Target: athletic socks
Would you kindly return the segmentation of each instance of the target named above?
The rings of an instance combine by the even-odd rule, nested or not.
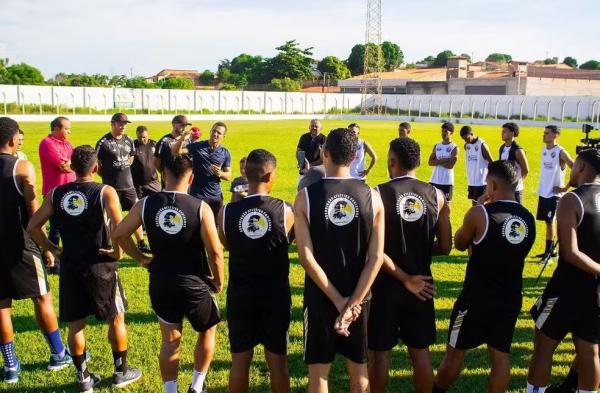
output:
[[[127,364],[126,360],[127,350],[123,351],[113,351],[114,367],[115,365],[115,372],[124,372],[126,369]]]
[[[165,393],[178,393],[177,386],[177,380],[172,380],[174,381],[168,381],[164,383]]]
[[[49,333],[44,333],[49,346],[52,355],[57,355],[57,357],[63,358],[65,354],[65,347],[63,343],[60,335],[60,331],[58,329],[54,331]]]
[[[11,369],[15,369],[18,364],[18,360],[16,354],[14,350],[14,345],[13,341],[6,343],[0,343],[0,353],[1,351],[4,362],[5,367]]]
[[[191,385],[191,388],[197,392],[202,392],[203,387],[207,372],[201,372],[194,370],[193,373],[193,377]]]
[[[535,386],[527,382],[527,384],[526,393],[544,393],[546,390],[547,386],[541,387]]]
[[[85,352],[81,355],[72,355],[73,363],[77,371],[77,374],[79,381],[83,381],[87,379],[90,375],[88,369],[87,370],[86,356]]]
[[[447,391],[447,390],[439,388],[439,387],[434,384],[433,388],[432,393],[446,393]]]

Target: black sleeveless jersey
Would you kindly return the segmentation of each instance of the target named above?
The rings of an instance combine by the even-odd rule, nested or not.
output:
[[[478,243],[473,243],[471,256],[467,264],[465,279],[460,297],[476,303],[490,303],[497,304],[520,310],[521,304],[522,274],[525,260],[535,240],[536,230],[534,217],[528,210],[515,201],[497,201],[480,207],[485,210],[487,229]]]
[[[163,191],[144,198],[142,215],[148,238],[153,254],[153,258],[150,267],[150,273],[169,276],[180,275],[189,275],[198,276],[204,279],[210,274],[206,252],[201,237],[200,229],[202,224],[200,218],[200,210],[203,202],[187,194],[170,191]]]
[[[225,205],[223,212],[223,228],[229,247],[229,280],[228,291],[252,291],[252,293],[269,293],[285,291],[289,291],[289,263],[288,250],[289,242],[286,230],[286,202],[266,195],[252,195],[235,202]]]
[[[392,180],[377,187],[383,202],[385,213],[385,244],[384,251],[402,270],[411,275],[431,275],[430,267],[438,217],[438,203],[436,187],[412,177],[404,176]],[[392,277],[382,272],[379,277]]]
[[[507,160],[510,160],[516,162],[516,151],[520,149],[524,149],[515,141],[514,140],[510,147]],[[499,148],[499,160],[501,160],[502,154],[505,146],[503,143]]]
[[[600,184],[585,184],[572,191],[579,201],[583,210],[583,214],[577,228],[577,242],[579,250],[596,262],[600,263]],[[598,281],[596,275],[584,271],[567,262],[561,254],[557,266],[550,283],[554,285],[558,284],[567,286],[569,292],[594,295]]]
[[[353,293],[366,262],[369,241],[373,225],[374,216],[371,189],[361,180],[349,178],[330,178],[326,177],[304,189],[307,199],[307,210],[314,255],[317,262],[324,271],[329,279],[342,296],[349,296]],[[329,299],[306,274],[305,279],[305,300],[310,299],[318,300]]]
[[[55,188],[49,193],[52,202],[54,218],[62,240],[63,248],[61,259],[61,271],[79,273],[84,271],[91,265],[101,263],[115,263],[114,260],[103,254],[99,253],[99,248],[107,249],[111,248],[108,226],[103,204],[102,196],[105,185],[93,182],[79,182],[75,181]]]
[[[1,266],[12,266],[20,261],[24,250],[31,252],[39,256],[39,249],[27,234],[26,229],[29,220],[29,216],[23,195],[21,181],[15,176],[16,166],[19,159],[9,154],[0,153],[0,243],[3,247],[0,256]]]

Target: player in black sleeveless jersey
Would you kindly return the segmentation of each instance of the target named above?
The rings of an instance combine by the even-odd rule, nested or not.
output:
[[[557,214],[557,224],[559,247],[559,258],[558,265],[544,291],[530,311],[536,326],[535,332],[534,351],[528,374],[527,392],[544,392],[550,378],[553,353],[560,342],[568,333],[572,334],[577,356],[578,379],[577,386],[578,392],[595,392],[600,382],[600,364],[598,349],[600,338],[599,312],[600,238],[600,150],[591,148],[579,153],[571,171],[570,185],[577,188],[563,196],[560,201]]]
[[[161,374],[167,393],[176,393],[183,319],[187,318],[198,335],[196,344],[193,377],[188,393],[202,393],[205,389],[204,381],[214,353],[216,326],[220,319],[219,310],[213,293],[220,292],[223,281],[223,255],[212,211],[206,203],[187,194],[187,190],[193,178],[191,160],[186,156],[173,155],[164,162],[165,189],[136,203],[129,214],[113,233],[113,237],[123,248],[125,252],[144,266],[148,266],[150,273],[149,293],[152,307],[158,318],[162,337],[162,343],[159,359]],[[144,223],[153,253],[152,260],[145,256],[129,241],[132,233]]]
[[[520,131],[519,127],[516,123],[511,122],[503,124],[502,128],[502,132],[501,136],[504,143],[499,147],[499,160],[509,160],[515,162],[519,170],[519,181],[518,181],[515,193],[515,200],[521,204],[523,203],[524,181],[529,172],[529,165],[525,151],[516,141],[516,139],[519,135]]]
[[[327,177],[299,191],[294,207],[295,219],[295,231],[300,261],[306,272],[304,294],[304,358],[309,370],[308,392],[326,392],[328,374],[336,353],[342,354],[347,360],[352,392],[366,392],[369,388],[367,365],[367,327],[369,304],[369,291],[383,261],[384,211],[379,194],[367,186],[363,181],[349,177],[349,166],[355,154],[357,142],[355,133],[346,129],[336,129],[329,133],[322,153]]]
[[[96,151],[90,146],[84,145],[74,149],[71,161],[72,168],[76,174],[76,181],[57,187],[49,192],[42,206],[30,220],[28,230],[34,240],[43,247],[61,255],[60,294],[60,319],[68,323],[68,339],[77,373],[80,392],[91,392],[101,379],[97,374],[91,374],[86,363],[84,328],[88,316],[95,315],[97,319],[107,321],[109,339],[112,348],[115,369],[112,379],[113,387],[124,387],[141,378],[141,370],[129,367],[126,360],[128,343],[124,317],[127,301],[118,274],[117,262],[122,254],[120,248],[111,246],[105,215],[109,218],[112,228],[122,220],[117,193],[112,187],[99,184],[93,180],[98,168]],[[50,217],[54,218],[63,243],[62,249],[50,242],[42,229]]]
[[[45,268],[38,248],[26,232],[26,227],[30,217],[38,208],[35,189],[35,169],[29,161],[16,158],[14,154],[17,150],[20,129],[17,122],[7,117],[0,117],[0,242],[2,249],[0,256],[0,353],[4,361],[4,383],[18,383],[21,365],[16,355],[13,340],[13,328],[11,316],[12,300],[32,298],[37,323],[48,341],[51,353],[48,369],[52,371],[64,368],[71,362],[71,358],[62,342],[52,301]]]
[[[258,343],[263,343],[271,380],[271,391],[278,393],[290,392],[287,358],[288,332],[290,321],[291,298],[289,280],[289,264],[288,249],[294,217],[291,207],[284,201],[268,196],[274,184],[276,171],[276,159],[269,151],[258,149],[249,153],[245,165],[249,188],[247,196],[222,208],[219,214],[219,235],[222,243],[229,252],[229,282],[227,290],[227,315],[232,362],[229,379],[229,393],[247,392],[250,366],[254,348]]]
[[[392,180],[377,187],[385,209],[385,231],[384,264],[373,286],[373,296],[368,325],[370,358],[369,376],[371,392],[385,392],[389,376],[390,354],[400,339],[407,345],[414,371],[413,379],[416,391],[430,393],[433,385],[433,374],[429,346],[435,342],[436,336],[433,296],[435,292],[432,280],[430,266],[433,255],[449,254],[451,246],[451,232],[448,206],[443,192],[432,185],[416,179],[415,172],[420,163],[420,146],[414,139],[403,137],[391,141],[388,156],[388,172]]]
[[[468,209],[463,224],[455,234],[455,247],[462,252],[470,247],[472,251],[467,267],[462,290],[454,305],[451,315],[446,352],[437,373],[433,392],[445,392],[459,376],[466,351],[486,343],[490,355],[491,369],[488,381],[488,392],[497,393],[506,391],[510,377],[510,360],[509,355],[516,323],[522,304],[522,276],[525,259],[535,240],[535,221],[533,215],[515,200],[515,189],[518,179],[518,169],[512,161],[498,161],[489,163],[486,192],[480,200],[485,203]]]

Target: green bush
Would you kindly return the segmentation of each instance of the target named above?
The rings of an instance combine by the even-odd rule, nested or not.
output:
[[[281,79],[277,78],[272,79],[270,84],[268,86],[268,90],[273,91],[293,92],[301,90],[302,86],[301,82],[293,80],[287,77]]]

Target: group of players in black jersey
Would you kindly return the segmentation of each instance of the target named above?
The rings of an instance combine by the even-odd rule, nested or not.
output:
[[[534,216],[516,200],[521,171],[517,149],[506,148],[505,159],[487,163],[484,188],[453,238],[458,251],[470,250],[464,284],[451,312],[446,352],[435,376],[428,347],[436,342],[434,298],[436,290],[431,269],[432,256],[450,254],[453,242],[447,193],[415,177],[422,158],[419,143],[405,135],[391,141],[387,157],[388,181],[372,189],[362,180],[350,177],[350,165],[357,152],[357,133],[344,127],[330,131],[320,152],[326,176],[300,190],[293,205],[269,195],[278,176],[276,156],[262,148],[250,151],[245,162],[248,196],[221,207],[216,216],[208,203],[187,194],[194,175],[190,156],[173,154],[163,162],[163,190],[135,202],[123,220],[116,189],[93,182],[98,169],[98,150],[86,145],[75,148],[71,161],[77,180],[53,189],[38,210],[35,192],[35,172],[31,163],[13,157],[18,144],[19,124],[8,118],[0,118],[0,242],[5,250],[0,258],[0,347],[5,365],[4,381],[17,383],[21,367],[14,350],[10,310],[12,299],[34,298],[38,323],[46,335],[52,353],[49,370],[75,364],[80,392],[92,392],[101,377],[88,370],[84,326],[89,314],[107,322],[115,367],[112,386],[123,387],[141,378],[141,371],[127,364],[127,334],[123,317],[128,303],[117,270],[123,251],[149,270],[149,298],[161,329],[160,371],[166,393],[178,393],[177,379],[184,317],[198,334],[194,354],[194,375],[188,393],[207,391],[206,376],[214,354],[216,326],[222,318],[214,296],[224,287],[224,246],[229,252],[229,281],[227,287],[227,322],[232,360],[229,382],[229,392],[248,392],[249,372],[255,345],[263,344],[273,393],[290,392],[287,355],[291,307],[288,248],[294,240],[305,275],[303,310],[303,357],[308,366],[308,392],[327,392],[330,367],[337,353],[346,358],[351,392],[386,392],[391,364],[390,352],[401,341],[406,344],[413,367],[413,380],[416,392],[445,392],[459,376],[466,351],[486,343],[490,355],[489,392],[505,392],[510,378],[510,351],[516,323],[522,304],[522,276],[525,260],[536,238]],[[547,287],[531,310],[536,325],[534,352],[528,376],[527,392],[596,391],[600,381],[599,341],[600,207],[600,153],[597,148],[580,151],[572,166],[569,184],[576,188],[562,197],[557,214],[560,261]],[[60,319],[68,324],[68,350],[62,344],[39,251],[35,244],[61,257],[60,288]],[[564,384],[548,389],[553,351],[568,332],[573,334],[577,358]],[[50,243],[43,228],[50,217],[56,220],[63,246]],[[131,237],[144,227],[153,256],[144,254]],[[472,147],[482,147],[467,131]]]

